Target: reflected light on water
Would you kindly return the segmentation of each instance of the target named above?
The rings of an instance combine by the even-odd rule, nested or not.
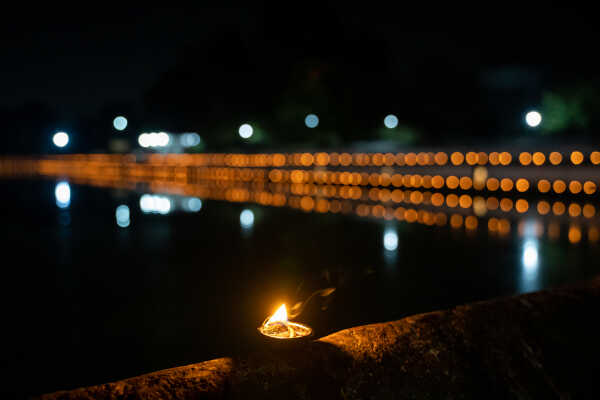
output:
[[[200,211],[202,207],[202,200],[196,197],[190,197],[184,199],[182,204],[185,211],[192,212],[196,212]]]
[[[249,229],[253,227],[255,218],[254,213],[250,210],[248,209],[244,209],[240,214],[240,223],[241,227],[245,229]]]
[[[201,138],[197,133],[193,132],[188,132],[190,133],[185,133],[180,136],[180,144],[184,147],[191,147],[199,145],[201,142]]]
[[[128,227],[130,224],[130,211],[128,206],[126,205],[121,205],[117,207],[116,212],[116,221],[118,226],[124,228]]]
[[[143,213],[156,213],[164,215],[169,213],[172,207],[171,200],[166,196],[143,194],[140,199],[140,207]]]
[[[59,208],[67,208],[70,204],[71,196],[71,192],[69,182],[62,181],[56,184],[55,193],[56,203]]]
[[[529,238],[525,243],[523,248],[522,263],[525,270],[530,271],[537,269],[538,265],[538,253],[537,242]]]
[[[398,246],[398,235],[396,231],[392,228],[386,228],[384,233],[383,244],[385,249],[389,251],[393,251],[397,250]]]
[[[531,238],[525,240],[523,247],[522,260],[522,275],[521,290],[525,292],[534,291],[539,288],[538,270],[539,264],[539,259],[538,240]]]

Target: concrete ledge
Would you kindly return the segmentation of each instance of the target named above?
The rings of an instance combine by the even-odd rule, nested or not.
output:
[[[600,303],[600,278],[576,287],[564,288],[461,306],[454,309],[418,315],[391,322],[355,327],[338,332],[303,346],[280,348],[266,347],[264,352],[237,359],[223,358],[157,372],[112,383],[43,395],[42,399],[122,399],[131,398],[154,399],[265,398],[305,399],[310,398],[407,398],[498,398],[600,398],[595,369],[600,352],[600,328],[596,322]]]

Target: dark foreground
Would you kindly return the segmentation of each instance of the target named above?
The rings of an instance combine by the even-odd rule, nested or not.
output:
[[[238,358],[223,358],[157,372],[112,383],[45,395],[42,399],[133,398],[155,399],[224,398],[472,398],[600,398],[600,389],[596,382],[596,365],[600,355],[600,329],[594,318],[600,305],[600,277],[579,286],[556,289],[467,305],[448,310],[417,315],[392,322],[362,326],[343,330],[306,345],[293,348],[274,348],[265,344],[265,351]]]

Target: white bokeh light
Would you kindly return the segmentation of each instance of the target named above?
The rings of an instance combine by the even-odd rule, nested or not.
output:
[[[124,228],[129,226],[130,224],[130,211],[128,206],[126,205],[119,205],[116,210],[116,221],[118,226]]]
[[[253,134],[253,129],[251,125],[247,124],[244,124],[240,126],[238,132],[241,138],[247,139],[250,138]]]
[[[202,200],[196,197],[189,197],[184,200],[184,209],[191,212],[196,212],[200,211],[202,207]]]
[[[384,248],[389,251],[395,251],[398,247],[398,236],[395,230],[391,228],[387,228],[384,233],[383,242]]]
[[[171,200],[166,196],[143,194],[140,199],[140,209],[145,213],[156,213],[164,215],[170,213],[172,206]]]
[[[522,267],[519,286],[521,292],[529,292],[539,290],[541,286],[539,270],[540,259],[539,246],[538,240],[534,238],[528,238],[524,240],[521,261]]]
[[[116,130],[121,131],[122,131],[127,128],[128,121],[125,117],[121,116],[117,116],[113,121],[113,126]]]
[[[527,272],[532,272],[536,270],[538,266],[538,256],[539,258],[537,243],[535,240],[527,240],[524,244],[523,249],[522,262],[523,266]]]
[[[535,111],[530,111],[526,114],[525,119],[527,125],[531,127],[535,127],[539,126],[542,121],[542,116],[539,112],[534,110]]]
[[[191,132],[189,133],[185,133],[180,136],[180,144],[184,147],[191,147],[199,145],[201,143],[201,139],[199,135],[197,133]]]
[[[171,142],[171,137],[168,133],[164,132],[152,132],[150,133],[143,133],[138,136],[138,142],[140,146],[145,148],[152,147],[164,147],[168,146]]]
[[[384,119],[384,124],[386,127],[387,128],[392,129],[397,127],[398,123],[398,119],[395,115],[391,114],[388,114]]]
[[[247,229],[252,227],[254,223],[254,214],[251,210],[247,209],[244,209],[240,214],[240,223],[242,227],[243,228]]]
[[[309,128],[313,128],[317,127],[319,123],[319,119],[317,115],[313,114],[308,114],[305,118],[305,125]]]
[[[67,133],[61,131],[54,134],[52,140],[55,146],[61,148],[65,147],[68,143],[69,141],[69,137]]]
[[[56,203],[59,208],[66,208],[70,205],[71,195],[71,191],[69,183],[64,181],[62,181],[57,183],[55,187],[55,195]]]

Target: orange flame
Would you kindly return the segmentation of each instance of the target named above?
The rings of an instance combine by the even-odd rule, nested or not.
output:
[[[269,318],[265,324],[265,325],[269,325],[273,323],[280,322],[287,322],[288,320],[287,310],[285,304],[282,304],[273,315]]]

